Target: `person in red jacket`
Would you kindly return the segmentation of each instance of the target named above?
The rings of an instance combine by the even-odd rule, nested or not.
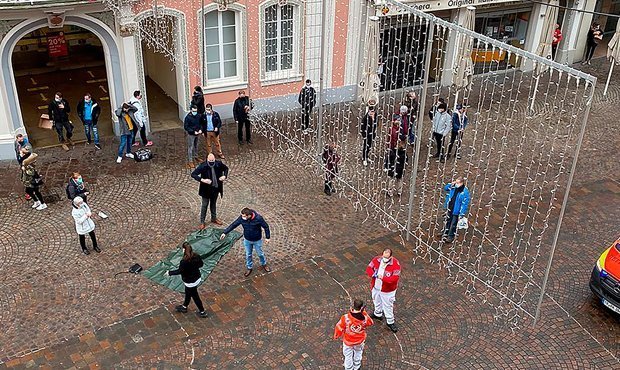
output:
[[[343,338],[343,344],[344,366],[345,370],[360,370],[363,351],[367,334],[366,333],[366,328],[374,324],[372,318],[366,313],[363,301],[356,299],[353,303],[351,310],[340,318],[339,322],[336,324],[334,332],[334,339]]]
[[[560,25],[556,23],[555,25],[555,29],[553,34],[552,47],[552,59],[555,60],[556,52],[558,45],[562,39],[563,37],[560,27]]]
[[[373,319],[382,320],[385,315],[387,325],[395,334],[398,330],[394,321],[393,306],[398,283],[401,273],[401,267],[398,260],[392,256],[392,249],[386,248],[381,255],[374,258],[370,262],[365,272],[371,279],[371,289],[374,308],[374,312],[370,315]]]

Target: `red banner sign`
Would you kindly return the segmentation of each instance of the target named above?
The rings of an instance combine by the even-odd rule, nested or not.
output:
[[[59,57],[68,55],[68,50],[66,41],[63,33],[62,32],[57,35],[48,35],[47,40],[48,49],[48,53],[50,57]]]

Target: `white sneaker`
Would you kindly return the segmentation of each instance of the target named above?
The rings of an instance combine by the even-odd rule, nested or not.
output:
[[[122,160],[122,157],[120,156],[118,157],[117,158],[116,163],[119,163],[120,164]]]
[[[36,209],[37,210],[43,210],[47,208],[47,205],[44,203],[40,204]]]
[[[128,158],[129,158],[133,159],[134,157],[135,156],[131,153],[127,153],[125,156]]]
[[[368,161],[366,160],[364,160],[363,163],[364,166],[368,166]]]
[[[41,204],[41,202],[37,201],[36,200],[32,206],[32,208],[36,208],[40,206]]]

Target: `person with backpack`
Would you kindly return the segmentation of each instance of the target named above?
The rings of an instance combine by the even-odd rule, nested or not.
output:
[[[366,329],[374,324],[373,320],[366,312],[364,302],[358,299],[355,299],[349,312],[341,316],[334,330],[334,340],[342,337],[343,341],[343,346],[344,366],[345,370],[356,370],[360,369],[365,341],[367,337]]]
[[[152,146],[153,142],[147,139],[146,130],[147,118],[143,107],[141,103],[142,96],[140,91],[134,91],[133,96],[130,100],[129,103],[137,109],[134,115],[137,121],[137,125],[133,128],[132,137],[133,146],[139,146],[140,143],[135,141],[138,131],[140,134],[140,136],[143,146]]]
[[[66,194],[68,199],[72,201],[78,196],[82,198],[84,202],[87,202],[87,196],[89,195],[89,191],[85,188],[81,174],[78,172],[74,172],[68,182],[66,189]]]
[[[92,218],[92,213],[90,208],[81,197],[78,196],[73,199],[72,204],[73,207],[72,212],[72,216],[75,222],[76,230],[78,234],[80,244],[82,251],[85,255],[91,254],[86,245],[85,235],[89,234],[94,250],[98,253],[102,252],[98,246],[95,234],[95,224]]]
[[[35,203],[31,207],[39,211],[48,208],[39,189],[43,183],[43,177],[36,171],[34,164],[38,156],[36,153],[32,153],[30,147],[22,147],[20,151],[21,164],[20,180],[25,187],[25,191]]]
[[[181,275],[181,277],[185,287],[185,298],[183,304],[175,307],[177,312],[186,313],[188,312],[188,306],[192,298],[197,307],[200,318],[206,318],[207,314],[205,310],[201,299],[198,292],[198,287],[202,281],[200,269],[204,264],[200,256],[193,251],[192,246],[187,242],[182,243],[183,253],[183,257],[180,262],[179,267],[175,270],[166,271],[165,275],[168,276]]]
[[[84,129],[88,144],[92,144],[91,133],[92,131],[92,139],[94,139],[94,145],[97,150],[101,149],[97,124],[101,111],[101,109],[96,100],[92,97],[90,93],[86,93],[82,99],[79,102],[77,106],[77,113],[84,126]]]

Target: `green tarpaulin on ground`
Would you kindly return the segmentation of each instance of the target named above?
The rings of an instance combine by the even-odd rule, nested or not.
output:
[[[204,263],[201,269],[203,283],[205,281],[220,260],[231,248],[236,241],[241,238],[241,234],[235,231],[231,231],[224,240],[220,241],[220,237],[223,230],[219,229],[208,228],[203,230],[194,232],[188,235],[186,239],[192,246],[194,252],[200,256]],[[183,256],[183,248],[177,248],[170,252],[166,258],[144,271],[144,276],[153,281],[179,292],[184,292],[184,285],[180,275],[170,276],[165,275],[166,271],[177,269]]]

